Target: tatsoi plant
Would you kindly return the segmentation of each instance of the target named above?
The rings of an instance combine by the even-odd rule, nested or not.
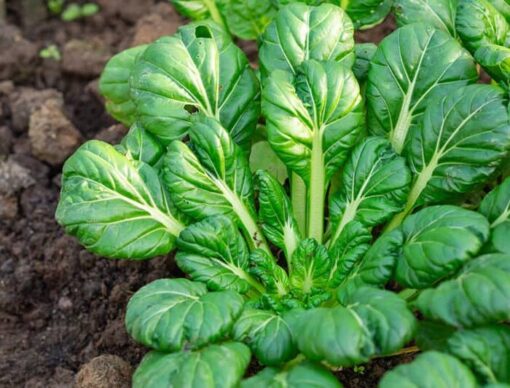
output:
[[[506,322],[510,317],[510,251],[507,239],[510,221],[510,180],[487,195],[477,211],[458,206],[466,196],[497,176],[510,148],[510,126],[506,93],[499,86],[479,84],[475,59],[452,35],[428,23],[410,23],[385,38],[377,49],[373,44],[354,46],[352,21],[341,8],[330,4],[315,6],[297,3],[282,7],[260,38],[258,77],[224,28],[208,20],[182,26],[176,34],[120,53],[109,61],[99,83],[111,115],[132,128],[120,144],[113,146],[96,140],[85,143],[65,164],[57,220],[90,251],[111,258],[146,259],[176,250],[175,261],[188,278],[156,280],[138,291],[127,306],[126,327],[132,337],[152,350],[143,360],[133,378],[134,387],[274,387],[341,386],[329,368],[352,366],[398,352],[413,339],[428,353],[388,374],[381,384],[395,387],[405,380],[436,385],[462,378],[472,384],[510,381],[503,364],[509,359]],[[288,179],[252,167],[262,159],[277,160],[288,169]],[[264,369],[252,377],[242,380],[253,356]],[[426,366],[440,363],[446,375],[432,375]],[[250,148],[253,140],[263,138],[271,148]],[[476,350],[485,344],[490,353],[482,354]],[[384,289],[389,282],[400,294]],[[249,159],[250,151],[262,153]]]

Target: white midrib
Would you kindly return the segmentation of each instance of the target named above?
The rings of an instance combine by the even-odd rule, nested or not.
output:
[[[263,294],[265,292],[265,288],[259,283],[254,279],[243,269],[231,263],[226,262],[218,259],[213,259],[217,264],[225,268],[241,279],[245,281],[249,284],[259,292]]]
[[[283,230],[284,244],[285,248],[288,268],[289,273],[293,272],[292,271],[292,257],[294,252],[298,245],[298,240],[295,232],[291,224],[288,222],[284,225]]]
[[[309,192],[308,233],[308,237],[314,238],[320,243],[322,243],[324,223],[324,207],[325,183],[325,176],[324,159],[322,143],[323,131],[322,127],[320,128],[314,128],[313,133],[311,164],[310,187]]]
[[[491,228],[494,228],[505,221],[510,218],[510,203],[509,203],[506,208],[498,218],[491,224]]]

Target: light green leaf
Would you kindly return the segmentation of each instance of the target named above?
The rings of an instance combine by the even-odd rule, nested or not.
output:
[[[262,387],[271,388],[341,388],[342,386],[335,377],[326,368],[319,364],[306,361],[288,368],[283,369],[271,368],[266,368],[254,376],[242,381],[241,388],[258,388]]]
[[[353,25],[346,13],[340,7],[330,4],[324,4],[314,7],[301,3],[293,3],[281,9],[274,20],[267,28],[261,39],[259,57],[261,72],[263,79],[276,70],[282,70],[296,74],[299,66],[306,60],[346,62],[349,67],[354,61],[353,50],[354,46]]]
[[[217,6],[219,5],[220,1],[216,0],[170,0],[173,5],[178,11],[182,15],[193,20],[198,20],[211,19],[220,25],[224,26],[224,21],[223,17],[220,13]]]
[[[424,290],[417,299],[416,306],[426,318],[443,322],[452,326],[461,327],[472,327],[510,319],[510,256],[503,254],[493,254],[479,257],[468,264],[463,269],[455,278],[444,282],[433,289]]]
[[[432,351],[419,355],[412,363],[399,366],[385,374],[379,385],[380,388],[411,388],[446,387],[450,388],[454,387],[463,388],[477,388],[478,385],[474,376],[470,370],[465,365],[455,358],[446,354]]]
[[[352,20],[355,28],[362,30],[372,28],[383,22],[391,10],[393,0],[343,0],[339,3]]]
[[[416,323],[413,314],[407,309],[405,301],[395,294],[388,291],[364,287],[356,290],[351,294],[342,296],[343,306],[328,308],[323,307],[305,311],[300,318],[295,332],[299,350],[310,360],[323,361],[335,366],[350,366],[365,362],[375,355],[388,354],[399,349],[412,338]]]
[[[205,283],[210,290],[232,290],[241,293],[245,293],[254,287],[259,291],[263,291],[263,287],[254,280],[249,274],[248,249],[244,240],[234,223],[228,218],[224,216],[213,216],[191,225],[182,231],[177,241],[178,252],[176,256],[176,261],[181,270],[189,275],[193,280]]]
[[[411,180],[411,175],[404,158],[397,155],[393,150],[388,140],[380,137],[371,137],[366,139],[354,149],[342,172],[342,185],[340,191],[333,195],[329,206],[332,235],[330,242],[333,246],[339,238],[346,225],[353,220],[357,220],[367,227],[373,227],[386,221],[404,208],[409,191],[409,187]]]
[[[137,369],[133,377],[133,388],[170,388],[174,387],[185,388],[234,388],[238,386],[250,361],[250,351],[244,344],[236,342],[228,342],[218,345],[211,345],[194,352],[180,352],[171,354],[155,352],[151,352],[146,355]]]
[[[445,32],[424,24],[412,24],[400,28],[385,38],[381,43],[371,63],[366,91],[368,108],[368,127],[371,132],[378,135],[387,135],[397,153],[402,152],[412,129],[418,122],[426,107],[440,96],[448,94],[462,86],[476,81],[478,77],[474,61],[469,54],[455,39]]]
[[[377,46],[373,43],[361,43],[355,45],[355,54],[356,58],[352,70],[356,77],[359,83],[366,81],[368,74],[370,63],[377,50]]]
[[[420,22],[431,25],[438,29],[445,31],[456,38],[457,34],[455,27],[455,23],[458,0],[395,0],[394,5],[394,12],[396,17],[397,25],[402,26]]]
[[[491,191],[483,200],[480,206],[479,210],[489,221],[491,225],[491,246],[496,250],[506,253],[510,253],[510,241],[508,232],[510,231],[510,178],[507,178],[503,183]]]
[[[129,333],[135,340],[155,350],[171,352],[181,350],[185,347],[197,348],[218,340],[228,335],[236,320],[240,316],[244,303],[243,297],[233,291],[209,292],[204,284],[183,279],[160,279],[148,284],[135,293],[128,303],[126,315],[126,326]]]
[[[291,329],[283,317],[273,312],[255,309],[245,308],[235,325],[233,331],[233,337],[235,340],[242,341],[248,344],[256,357],[262,364],[272,366],[281,364],[293,358],[297,355],[297,349]]]
[[[310,293],[316,289],[324,288],[327,284],[332,264],[327,251],[323,245],[318,244],[315,239],[308,238],[300,242],[292,257],[291,264],[292,271],[290,277],[290,281],[292,286],[301,290],[305,293]]]
[[[259,170],[265,170],[278,180],[279,184],[284,184],[284,183],[288,177],[287,167],[278,157],[271,147],[268,141],[264,140],[256,143],[252,146],[250,156],[250,168],[253,173],[257,172]]]
[[[93,139],[81,146],[66,162],[63,169],[62,188],[60,201],[56,213],[57,220],[65,228],[66,232],[76,237],[91,252],[113,258],[144,259],[168,253],[173,247],[175,239],[184,227],[172,206],[167,193],[161,184],[156,170],[144,163],[130,160],[116,150],[113,146]]]
[[[157,136],[165,143],[181,138],[186,134],[190,124],[191,113],[198,111],[209,117],[218,118],[237,144],[247,147],[259,117],[259,87],[257,79],[242,51],[234,45],[227,33],[213,23],[202,22],[182,26],[176,35],[162,38],[148,46],[137,62],[131,80],[132,94],[137,106],[138,119],[143,127]]]
[[[456,29],[465,46],[474,54],[478,48],[491,44],[504,46],[509,31],[509,27],[504,17],[489,1],[483,0],[458,0],[456,23]]]
[[[252,39],[257,39],[265,30],[267,26],[273,19],[277,12],[276,8],[271,0],[238,0],[234,1],[228,0],[223,0],[218,2],[218,6],[222,14],[231,33],[239,38],[247,40]]]
[[[250,255],[249,259],[251,266],[249,271],[255,278],[259,279],[266,288],[267,292],[281,297],[287,294],[289,289],[289,279],[286,271],[276,263],[274,259],[266,252],[260,249],[255,249]]]
[[[112,57],[106,65],[101,75],[99,82],[99,88],[100,92],[106,99],[105,105],[106,109],[110,115],[127,126],[131,126],[136,121],[136,107],[134,102],[131,97],[130,92],[129,80],[138,57],[140,56],[147,47],[147,45],[141,45],[123,51]]]
[[[292,213],[292,209],[291,204],[283,188],[274,177],[265,171],[259,170],[256,176],[259,189],[259,215],[263,232],[272,243],[284,251],[286,257],[289,262],[301,239],[297,224]]]
[[[156,137],[141,127],[139,124],[135,123],[130,129],[126,136],[122,139],[121,144],[125,149],[127,157],[131,159],[144,162],[150,165],[155,165],[161,158],[164,153],[164,149]]]

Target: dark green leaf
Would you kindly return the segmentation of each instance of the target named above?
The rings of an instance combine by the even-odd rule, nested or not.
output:
[[[491,224],[491,246],[496,250],[506,253],[510,253],[510,198],[510,178],[507,178],[503,183],[491,191],[482,201],[479,211],[484,215],[485,215]]]
[[[276,263],[274,259],[266,252],[260,249],[255,249],[250,255],[249,259],[251,266],[249,270],[251,274],[261,281],[266,288],[267,292],[281,297],[287,294],[289,287],[289,279],[286,271]]]
[[[327,284],[332,264],[327,251],[325,247],[317,243],[315,239],[307,238],[309,239],[302,240],[292,256],[291,264],[292,272],[291,270],[290,281],[292,286],[301,290],[305,293],[310,293],[316,289],[324,288]]]
[[[379,24],[382,23],[391,10],[393,0],[341,0],[341,5],[352,20],[356,29],[368,29],[374,27]]]
[[[448,340],[457,331],[453,327],[436,322],[430,321],[419,321],[418,323],[415,341],[420,350],[424,351],[433,350],[444,352],[448,352]]]
[[[122,140],[121,145],[126,149],[126,155],[128,158],[144,162],[150,165],[156,164],[161,158],[164,152],[164,148],[154,136],[140,126],[139,124],[135,123],[130,129],[126,136]]]
[[[502,46],[494,45],[484,45],[475,51],[475,59],[494,80],[501,83],[503,86],[508,88],[510,84],[510,49]]]
[[[361,43],[355,45],[355,54],[356,58],[352,70],[356,77],[360,83],[366,81],[368,76],[369,66],[372,59],[375,54],[377,47],[374,43]]]
[[[422,22],[433,26],[448,33],[456,38],[457,34],[455,27],[456,12],[458,0],[395,0],[394,5],[396,19],[398,26]]]

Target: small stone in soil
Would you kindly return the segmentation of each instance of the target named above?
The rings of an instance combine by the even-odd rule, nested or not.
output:
[[[37,61],[37,46],[33,43],[25,39],[17,27],[7,24],[0,23],[0,53],[3,53],[0,56],[0,79],[23,80],[28,79],[32,74],[35,68]]]
[[[131,366],[125,361],[118,356],[110,355],[102,355],[93,359],[83,366],[81,368],[76,376],[75,382],[77,388],[108,388],[115,387],[117,388],[130,387],[132,370]]]
[[[67,158],[78,146],[83,140],[81,134],[67,118],[62,111],[61,107],[53,101],[48,101],[32,114],[30,118],[29,129],[29,136],[33,155],[42,160],[52,165],[58,165],[64,162]]]
[[[171,5],[167,3],[158,3],[150,9],[149,13],[138,20],[135,27],[135,32],[132,44],[134,46],[150,43],[162,36],[174,34],[182,23],[181,18]]]
[[[12,158],[10,158],[6,161],[0,161],[0,195],[10,196],[22,189],[29,187],[35,183],[35,181],[31,175],[30,171],[17,162]]]
[[[4,126],[0,128],[0,160],[5,160],[9,154],[12,146],[13,141],[13,137],[12,133],[8,127]]]
[[[127,128],[120,124],[116,124],[111,126],[100,131],[95,137],[95,139],[100,140],[107,142],[111,144],[115,144],[119,143],[127,132]]]
[[[105,64],[111,56],[111,50],[105,43],[99,40],[83,40],[73,39],[66,43],[62,51],[62,67],[65,72],[85,77],[94,77],[100,74]]]

